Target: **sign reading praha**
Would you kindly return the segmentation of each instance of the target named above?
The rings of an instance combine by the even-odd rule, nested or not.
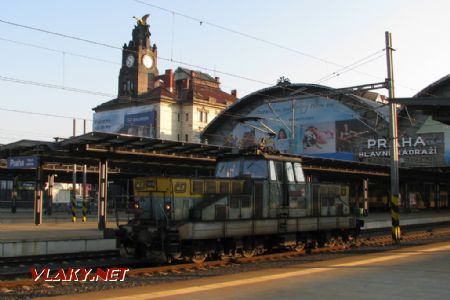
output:
[[[437,147],[433,145],[428,145],[422,137],[418,136],[417,138],[407,137],[409,138],[402,138],[398,140],[399,155],[432,155],[437,154]],[[388,144],[386,139],[367,139],[367,147],[366,151],[361,151],[359,154],[360,157],[390,157],[390,150],[388,150]]]
[[[38,167],[39,165],[39,157],[37,156],[21,156],[17,157],[11,157],[7,158],[7,168],[12,169],[34,169]]]

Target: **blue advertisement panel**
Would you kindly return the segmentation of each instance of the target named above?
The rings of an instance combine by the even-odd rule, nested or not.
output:
[[[248,116],[262,117],[263,122],[276,132],[276,136],[266,142],[281,152],[286,153],[328,156],[338,157],[336,149],[336,121],[347,120],[356,117],[355,112],[337,101],[328,99],[315,97],[295,100],[280,101],[269,104],[263,104],[249,113]],[[225,144],[237,146],[247,146],[257,142],[263,137],[267,139],[267,135],[262,132],[256,131],[245,124],[238,124],[225,140]],[[259,126],[255,123],[251,125]]]
[[[35,156],[21,156],[17,157],[11,157],[7,158],[7,168],[10,169],[34,169],[38,167],[39,165],[39,157]]]
[[[132,107],[96,113],[94,114],[93,131],[101,132],[126,134],[135,136],[155,138],[156,136],[156,118],[157,114],[152,104],[144,106]]]
[[[374,121],[361,116],[359,112],[348,107],[337,100],[319,97],[280,100],[263,103],[246,114],[250,117],[257,117],[261,119],[237,124],[224,139],[224,145],[243,147],[254,145],[265,137],[266,144],[283,153],[287,153],[383,164],[389,164],[390,148],[387,122],[379,117],[377,129],[367,124]],[[418,123],[413,126],[409,123],[399,128],[399,146],[400,163],[406,166],[438,166],[450,164],[450,127],[434,120],[430,117],[424,122]],[[261,122],[277,134],[271,137],[262,131],[254,128],[263,128]]]

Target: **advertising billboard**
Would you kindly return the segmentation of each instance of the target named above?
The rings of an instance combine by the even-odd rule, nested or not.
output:
[[[126,134],[135,136],[156,138],[156,117],[157,115],[153,105],[146,105],[144,106],[130,107],[108,111],[100,112],[94,114],[93,131],[101,132]]]
[[[390,158],[390,146],[387,121],[378,121],[377,129],[368,124],[372,122],[356,111],[334,99],[319,97],[292,99],[281,99],[261,104],[247,113],[247,117],[257,117],[249,121],[236,124],[222,142],[227,146],[245,147],[257,144],[262,138],[266,139],[266,144],[283,153],[287,153],[382,164],[389,164]],[[430,118],[423,122],[412,127],[409,122],[405,128],[399,128],[399,141],[398,145],[401,165],[406,166],[442,166],[450,163],[450,126],[434,121]],[[266,126],[276,134],[270,136],[261,130]],[[261,127],[261,121],[266,125]]]
[[[347,120],[355,116],[355,112],[346,106],[335,100],[317,97],[294,100],[279,101],[268,104],[263,104],[248,113],[248,116],[253,116],[262,118],[265,124],[277,133],[275,137],[269,138],[263,132],[257,131],[247,125],[253,125],[258,127],[258,123],[250,124],[237,124],[231,132],[225,139],[225,144],[231,146],[239,146],[244,147],[259,142],[261,138],[266,138],[267,144],[283,153],[329,156],[339,156],[336,152],[336,121]]]

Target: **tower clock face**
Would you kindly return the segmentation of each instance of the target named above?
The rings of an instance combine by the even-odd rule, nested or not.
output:
[[[153,58],[149,55],[144,55],[142,59],[142,61],[145,67],[149,69],[153,66]]]
[[[132,67],[134,64],[135,59],[133,55],[128,55],[126,59],[126,66],[128,67]]]

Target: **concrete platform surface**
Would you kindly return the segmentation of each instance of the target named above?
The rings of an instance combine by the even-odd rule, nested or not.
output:
[[[400,226],[423,224],[431,223],[450,222],[450,210],[440,210],[439,212],[431,210],[424,211],[409,213],[400,213]],[[365,217],[361,217],[360,219],[364,220],[366,225],[361,229],[369,229],[388,228],[392,226],[391,216],[390,213],[372,213]]]
[[[10,209],[0,208],[0,224],[10,224],[23,223],[34,224],[34,214],[33,209],[27,208],[18,208],[15,214],[13,214]],[[60,223],[71,222],[72,216],[69,211],[63,212],[59,211],[57,212],[53,212],[50,216],[46,214],[42,214],[43,223]],[[92,210],[90,214],[87,214],[88,221],[97,221],[97,211]],[[112,210],[107,213],[107,220],[110,222],[116,222],[116,217]],[[128,215],[124,213],[119,213],[119,221],[124,222],[128,219]],[[77,211],[77,220],[81,221],[82,213],[79,208]]]
[[[116,249],[116,239],[104,239],[104,235],[103,231],[97,230],[97,222],[88,222],[84,223],[78,222],[76,223],[43,224],[38,226],[31,224],[0,224],[0,257],[8,257],[31,256],[71,253],[114,250]],[[112,228],[116,227],[116,223],[108,223],[107,227]]]
[[[97,223],[94,217],[91,217],[89,222],[84,223],[80,221],[72,223],[67,215],[63,215],[65,221],[56,222],[47,222],[44,218],[44,223],[38,226],[33,224],[32,213],[28,212],[20,217],[3,211],[3,216],[7,216],[12,222],[0,224],[0,257],[43,255],[62,253],[71,253],[97,251],[112,250],[116,249],[116,239],[104,239],[104,232],[97,229]],[[407,214],[400,214],[400,222],[401,226],[413,224],[418,224],[438,222],[450,222],[450,210],[444,210],[440,212],[430,211]],[[364,217],[365,223],[363,229],[387,228],[391,227],[390,213],[377,213]],[[117,228],[115,220],[110,218],[106,228]],[[120,222],[125,224],[126,218]],[[24,218],[25,214],[29,217]]]
[[[416,247],[404,248],[386,252],[360,255],[338,259],[297,265],[283,268],[277,268],[212,277],[167,283],[156,284],[140,287],[119,289],[47,298],[52,300],[67,299],[114,299],[118,300],[133,299],[195,299],[204,300],[217,299],[221,300],[230,299],[256,299],[260,300],[279,299],[344,299],[348,300],[359,299],[371,300],[380,299],[428,300],[439,299],[450,299],[450,268],[450,242]]]
[[[37,226],[33,224],[25,223],[4,224],[0,224],[0,242],[7,241],[20,241],[43,240],[59,240],[63,239],[65,240],[88,239],[99,239],[103,238],[103,231],[98,230],[98,224],[95,222],[76,222],[74,223],[70,222],[65,222],[56,224],[46,223]],[[107,228],[116,228],[116,224],[111,222],[107,223]]]

